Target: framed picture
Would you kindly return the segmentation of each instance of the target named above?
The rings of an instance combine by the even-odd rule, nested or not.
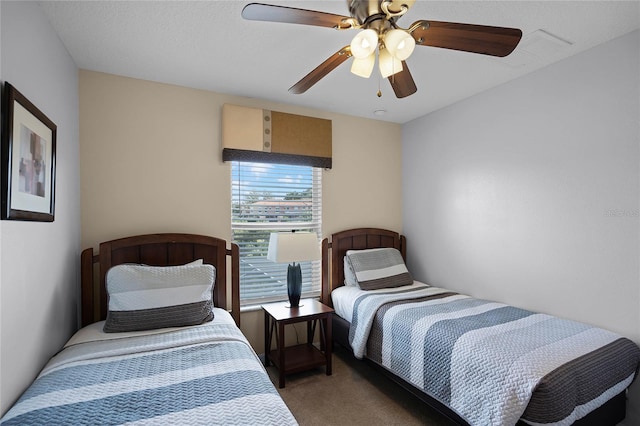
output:
[[[2,174],[1,178],[2,204],[1,218],[11,220],[42,221],[52,222],[54,218],[55,183],[56,135],[57,128],[55,124],[16,89],[10,84],[5,82],[3,116],[1,156]]]

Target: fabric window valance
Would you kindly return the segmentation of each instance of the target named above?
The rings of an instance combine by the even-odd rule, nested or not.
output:
[[[317,118],[254,108],[223,104],[222,125],[223,161],[248,161],[285,164],[306,165],[315,167],[332,168],[332,124],[331,120]]]

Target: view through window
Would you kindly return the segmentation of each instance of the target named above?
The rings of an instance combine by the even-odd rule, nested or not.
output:
[[[247,305],[287,299],[287,263],[274,263],[266,258],[270,233],[296,230],[316,232],[321,237],[321,183],[322,169],[309,166],[301,166],[233,161],[232,166],[232,226],[233,242],[239,246],[240,254],[240,296],[242,305]],[[320,269],[321,261],[300,262],[303,278],[303,297],[315,296],[320,294]]]

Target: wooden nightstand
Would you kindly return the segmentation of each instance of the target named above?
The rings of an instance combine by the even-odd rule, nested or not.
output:
[[[271,303],[262,305],[264,311],[265,351],[265,365],[269,366],[272,361],[279,371],[279,388],[285,388],[285,374],[303,371],[325,365],[326,375],[331,375],[332,338],[331,317],[334,310],[314,299],[302,299],[298,308],[288,308],[288,302]],[[307,322],[307,343],[285,347],[285,325],[299,322]],[[313,345],[313,340],[318,319],[320,323],[320,349]],[[272,350],[271,345],[274,332],[276,336],[276,349]]]

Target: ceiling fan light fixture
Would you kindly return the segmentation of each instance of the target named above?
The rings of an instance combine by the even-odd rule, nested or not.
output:
[[[373,69],[375,65],[375,53],[373,53],[368,56],[364,58],[354,58],[351,68],[351,72],[356,75],[364,78],[368,78],[371,76]]]
[[[403,70],[402,62],[391,54],[387,49],[379,49],[379,64],[380,72],[383,78],[387,78]]]
[[[401,61],[406,60],[412,53],[415,47],[415,40],[410,34],[403,30],[399,29],[393,29],[386,32],[383,37],[386,49],[396,58]]]
[[[350,17],[325,12],[279,5],[256,3],[247,4],[242,10],[242,18],[250,20],[298,24],[330,28],[337,30],[354,29],[359,30],[349,45],[344,46],[307,74],[289,89],[289,93],[300,94],[305,92],[344,62],[353,56],[352,73],[368,78],[375,67],[375,58],[377,53],[379,69],[382,77],[388,79],[397,98],[403,98],[416,93],[417,88],[406,62],[416,45],[427,46],[499,57],[504,57],[512,53],[522,39],[522,29],[450,22],[421,20],[416,21],[407,28],[402,28],[397,25],[397,20],[406,14],[417,0],[347,0]],[[378,97],[383,94],[378,86]]]
[[[365,29],[357,34],[353,39],[350,45],[351,51],[354,57],[359,59],[363,59],[369,56],[374,53],[377,47],[378,43],[378,34],[372,29]]]

